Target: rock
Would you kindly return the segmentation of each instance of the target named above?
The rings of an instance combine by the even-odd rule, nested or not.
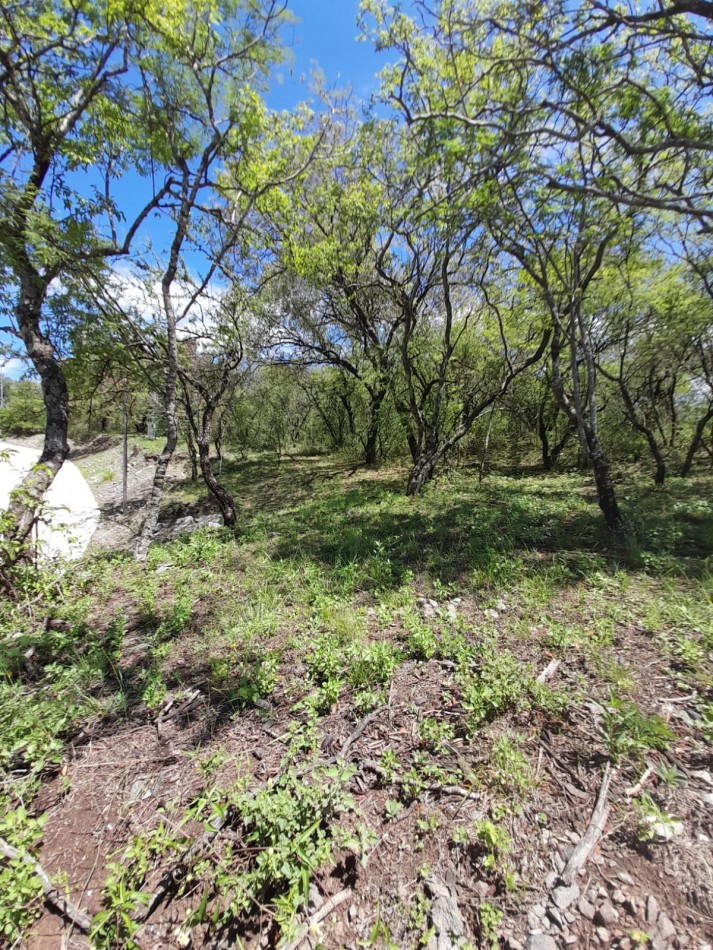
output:
[[[508,950],[523,950],[523,945],[521,941],[516,938],[512,936],[508,939],[506,946],[508,947]]]
[[[617,876],[618,880],[625,884],[629,886],[634,886],[635,883],[633,878],[628,873],[624,872],[620,872]]]
[[[606,946],[609,947],[611,946],[611,933],[604,927],[599,926],[596,930],[596,934],[599,941]]]
[[[557,872],[551,871],[545,879],[545,887],[548,891],[553,888],[558,878]]]
[[[565,910],[580,897],[580,889],[576,883],[569,886],[560,886],[555,889],[552,894],[552,900],[558,909]]]
[[[537,917],[541,919],[545,916],[546,910],[544,906],[545,905],[537,904],[531,908],[531,912]]]
[[[568,946],[573,946],[579,942],[579,937],[573,933],[568,933],[564,938],[564,943]]]
[[[657,923],[658,934],[668,939],[675,937],[676,931],[675,926],[669,918],[663,914],[660,914]]]
[[[466,933],[465,923],[457,903],[445,883],[435,878],[427,878],[425,884],[426,891],[432,897],[431,910],[431,920],[436,932],[436,945],[439,950],[451,950],[459,945],[452,938],[464,937]]]
[[[617,889],[612,894],[611,898],[614,904],[623,904],[626,900],[626,896],[621,890]]]
[[[526,945],[526,950],[557,950],[557,945],[555,941],[551,936],[539,933],[531,933],[528,937]]]
[[[589,920],[593,920],[595,913],[595,906],[585,899],[583,896],[579,901],[578,908],[582,916]]]
[[[495,609],[500,613],[505,613],[508,609],[508,605],[502,600],[498,600],[494,605]]]
[[[310,915],[312,915],[323,905],[324,900],[318,888],[315,883],[310,883],[308,890],[308,907]]]
[[[645,918],[648,925],[651,926],[656,922],[659,914],[659,909],[657,901],[653,895],[649,895],[646,900]]]
[[[560,912],[555,906],[549,905],[547,909],[547,915],[560,929],[564,929],[565,926],[564,921]]]
[[[499,614],[497,610],[491,609],[487,609],[483,612],[486,618],[494,621],[499,619]]]
[[[600,905],[595,914],[594,923],[605,927],[613,924],[618,921],[619,915],[617,911],[610,902],[607,901]]]

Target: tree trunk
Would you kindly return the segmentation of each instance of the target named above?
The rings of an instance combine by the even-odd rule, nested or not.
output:
[[[549,442],[547,429],[544,416],[544,410],[541,405],[538,417],[538,434],[541,444],[543,471],[550,471],[553,466],[553,460],[549,448]]]
[[[177,406],[176,394],[178,366],[178,349],[175,312],[170,294],[172,279],[171,273],[167,272],[162,283],[164,307],[167,323],[167,359],[166,384],[164,400],[167,431],[167,439],[156,466],[151,493],[146,508],[146,514],[141,533],[136,543],[135,556],[138,561],[145,561],[151,541],[158,523],[160,507],[164,492],[167,470],[178,443]]]
[[[406,492],[407,496],[412,496],[420,493],[426,484],[433,476],[438,459],[437,455],[428,453],[420,457],[411,470],[408,477]]]
[[[713,417],[713,403],[703,417],[697,423],[694,434],[681,470],[681,477],[687,477],[690,473],[695,455],[702,441],[705,429],[708,423]]]
[[[194,483],[198,481],[198,454],[194,440],[190,423],[186,429],[186,440],[191,466],[191,479]]]
[[[41,330],[41,312],[46,289],[30,272],[20,280],[20,298],[17,310],[18,329],[28,355],[40,378],[46,414],[44,446],[38,463],[32,468],[20,486],[13,492],[7,514],[6,538],[11,541],[15,554],[6,559],[6,565],[18,561],[29,540],[43,498],[69,454],[67,435],[68,427],[69,400],[66,382],[51,341]]]
[[[608,528],[615,534],[622,531],[624,524],[617,501],[608,461],[602,449],[597,430],[595,372],[588,341],[585,334],[580,343],[585,353],[585,366],[590,403],[589,412],[585,414],[579,389],[578,378],[573,385],[573,396],[571,400],[565,390],[561,373],[560,356],[562,347],[559,323],[555,321],[551,350],[552,380],[553,393],[560,407],[566,415],[577,427],[581,445],[586,457],[592,465],[599,506],[603,514]],[[573,373],[578,374],[575,349],[576,343],[572,333],[571,340]]]
[[[597,493],[599,506],[603,514],[609,530],[615,533],[620,532],[624,526],[623,518],[619,509],[608,461],[597,440],[592,445],[588,441],[589,454],[592,465]]]
[[[198,441],[198,450],[202,475],[206,486],[218,503],[225,527],[234,527],[237,521],[235,505],[232,495],[222,486],[213,473],[210,460],[210,442],[208,434],[208,439],[202,438]]]

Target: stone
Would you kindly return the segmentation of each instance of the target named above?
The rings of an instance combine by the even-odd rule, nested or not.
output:
[[[315,883],[310,883],[308,890],[308,907],[310,915],[312,915],[324,904],[324,899]]]
[[[630,886],[634,886],[635,883],[633,878],[627,872],[621,872],[617,874],[618,880],[624,884]]]
[[[626,900],[626,896],[621,890],[617,889],[612,893],[611,898],[614,904],[623,904]]]
[[[512,936],[508,939],[507,944],[508,950],[523,950],[523,942]]]
[[[579,942],[579,937],[573,933],[568,933],[564,939],[564,943],[568,946],[573,946]]]
[[[539,933],[530,933],[526,945],[526,950],[557,950],[557,944],[551,936]]]
[[[551,871],[545,879],[545,887],[548,891],[553,888],[558,878],[557,872]]]
[[[457,947],[457,938],[464,937],[466,933],[466,926],[457,903],[446,884],[435,878],[427,878],[425,882],[426,891],[432,897],[431,910],[431,918],[436,934],[436,945],[439,950],[450,950]]]
[[[560,929],[564,929],[564,922],[561,914],[559,910],[554,905],[549,905],[547,909],[547,915]]]
[[[670,919],[665,914],[660,914],[657,923],[658,934],[668,939],[674,937],[676,933],[676,928]]]
[[[498,600],[494,606],[496,610],[500,613],[505,613],[508,609],[508,605],[502,600]]]
[[[599,941],[607,947],[611,946],[611,935],[610,931],[605,928],[600,926],[596,930],[596,934]]]
[[[594,920],[596,924],[606,927],[606,926],[611,925],[618,921],[619,915],[617,911],[610,902],[606,901],[597,908]]]
[[[657,901],[653,895],[649,895],[646,900],[645,918],[648,925],[651,926],[656,922],[659,914],[659,909]]]
[[[561,910],[565,910],[580,897],[580,888],[576,883],[569,886],[563,885],[555,888],[552,894],[552,899],[555,905]]]
[[[578,909],[582,916],[589,920],[593,920],[595,913],[595,907],[586,898],[582,897],[579,902]]]

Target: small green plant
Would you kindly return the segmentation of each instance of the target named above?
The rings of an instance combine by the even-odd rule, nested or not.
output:
[[[483,864],[486,869],[493,870],[497,867],[499,861],[510,853],[512,842],[505,828],[486,819],[479,819],[474,824],[476,837],[484,853]]]
[[[394,671],[401,658],[400,653],[388,642],[375,642],[364,646],[356,644],[350,654],[350,664],[348,674],[349,682],[356,688],[371,688],[385,685],[390,681]]]
[[[435,754],[442,754],[446,752],[449,744],[454,737],[455,730],[452,724],[431,718],[425,718],[418,726],[419,736],[424,745]]]
[[[619,697],[611,693],[606,703],[600,705],[601,725],[601,735],[613,761],[619,761],[624,755],[639,758],[650,749],[665,750],[675,737],[663,720],[658,715],[644,715],[634,701]]]
[[[503,918],[503,912],[497,907],[487,901],[483,901],[479,906],[478,911],[478,919],[480,927],[481,941],[493,950],[498,950],[499,944],[497,933],[497,929]]]
[[[493,781],[505,791],[522,795],[534,786],[534,776],[533,769],[522,751],[524,740],[518,735],[504,733],[493,743],[489,764]]]
[[[462,691],[462,703],[467,715],[467,723],[470,733],[474,732],[481,723],[497,716],[512,708],[525,708],[528,704],[528,691],[532,678],[521,664],[508,651],[484,650],[477,670],[471,673],[470,668],[460,672],[459,679]]]
[[[29,815],[23,805],[10,810],[7,801],[0,799],[0,836],[18,851],[18,856],[0,858],[0,892],[2,896],[0,903],[0,942],[7,946],[17,945],[23,938],[27,927],[40,915],[43,895],[42,883],[30,865],[23,858],[31,855],[41,837],[45,817],[35,818]]]
[[[638,816],[637,835],[640,841],[648,842],[669,840],[680,832],[682,824],[680,819],[664,810],[648,795],[643,794],[635,804]]]

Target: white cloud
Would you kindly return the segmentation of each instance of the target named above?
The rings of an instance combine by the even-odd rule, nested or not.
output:
[[[24,360],[17,358],[11,358],[7,360],[0,359],[0,372],[6,379],[17,380],[21,378],[26,371],[28,367]]]

